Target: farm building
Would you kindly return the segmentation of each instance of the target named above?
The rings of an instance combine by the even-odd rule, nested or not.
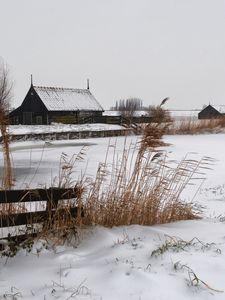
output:
[[[225,105],[216,106],[208,104],[210,105],[207,106],[202,110],[198,113],[198,119],[212,119],[220,117],[225,115]]]
[[[87,89],[60,88],[54,87],[46,87],[34,86],[31,82],[31,86],[21,105],[10,113],[10,124],[20,124],[29,125],[33,124],[42,125],[50,124],[54,122],[71,124],[78,123],[83,119],[90,117],[102,116],[103,111],[104,111],[102,107],[91,93],[88,84]]]

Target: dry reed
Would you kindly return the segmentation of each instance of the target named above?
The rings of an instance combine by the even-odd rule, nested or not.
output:
[[[2,178],[2,184],[3,188],[7,189],[11,189],[11,188],[13,185],[13,180],[12,167],[11,162],[9,145],[10,143],[10,138],[8,130],[8,123],[9,125],[8,119],[4,110],[1,109],[1,106],[0,109],[0,129],[2,141],[3,156],[4,166]]]
[[[10,139],[8,129],[9,122],[7,114],[8,114],[9,109],[9,105],[12,95],[12,84],[9,79],[9,71],[6,65],[0,60],[0,130],[2,143],[3,153],[4,166],[2,178],[2,185],[4,189],[10,189],[13,185],[13,179],[11,162],[10,155],[10,151],[9,147]]]
[[[182,192],[190,182],[194,174],[203,166],[208,163],[207,158],[200,161],[185,159],[180,162],[174,169],[167,166],[166,157],[166,152],[160,150],[156,150],[156,146],[162,146],[163,142],[161,139],[166,129],[166,124],[163,128],[161,124],[155,125],[149,124],[145,130],[136,155],[132,152],[131,148],[125,149],[120,160],[114,159],[113,163],[109,169],[107,162],[100,164],[97,173],[95,180],[91,186],[87,187],[88,193],[82,204],[84,212],[83,224],[88,225],[116,226],[133,224],[150,225],[164,223],[181,220],[194,219],[199,217],[192,204],[181,201],[180,197]]]
[[[169,134],[190,134],[211,133],[218,133],[224,131],[225,125],[225,118],[223,117],[219,117],[221,118],[211,119],[197,120],[192,118],[185,120],[174,122],[169,124],[168,129],[166,133]]]

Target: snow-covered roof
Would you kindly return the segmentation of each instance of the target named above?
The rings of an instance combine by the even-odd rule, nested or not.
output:
[[[44,104],[49,111],[75,111],[79,110],[86,111],[103,111],[102,107],[88,89],[78,89],[66,88],[46,87],[34,86],[33,88],[41,99]]]
[[[216,109],[216,110],[222,114],[225,114],[225,105],[211,105],[212,107]]]

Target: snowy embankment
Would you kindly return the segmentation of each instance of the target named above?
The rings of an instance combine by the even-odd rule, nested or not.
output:
[[[124,129],[124,127],[119,125],[107,124],[83,124],[79,125],[67,124],[60,124],[56,123],[58,124],[46,125],[17,125],[9,126],[9,132],[11,135],[32,134],[56,133],[67,132],[74,132],[89,131],[93,131],[114,130],[119,130]]]
[[[70,140],[86,138],[101,137],[122,136],[130,134],[133,134],[133,130],[120,125],[108,124],[85,124],[81,125],[61,124],[52,124],[47,126],[45,125],[19,125],[9,126],[9,130],[11,141],[27,141],[40,140],[44,141],[51,140]]]
[[[39,241],[31,254],[26,255],[22,250],[15,258],[9,259],[6,264],[6,259],[1,259],[0,287],[2,295],[7,295],[17,294],[17,298],[9,297],[5,299],[33,299],[37,300],[50,299],[92,299],[123,300],[127,299],[144,300],[172,299],[183,300],[192,298],[197,299],[212,299],[223,300],[225,294],[221,291],[225,289],[224,279],[225,273],[224,256],[225,250],[224,226],[223,222],[216,222],[208,220],[188,221],[159,226],[147,227],[136,225],[109,229],[97,228],[83,236],[81,241],[77,248],[69,247],[56,247],[55,253],[45,249],[38,253],[43,246]],[[179,245],[166,249],[162,254],[158,254],[156,250],[168,241],[178,239],[178,237],[187,242],[196,237],[191,243],[182,249]]]
[[[104,228],[86,229],[79,233],[80,239],[73,246],[55,246],[55,252],[48,250],[44,243],[38,242],[34,247],[31,255],[22,250],[13,258],[7,259],[3,257],[0,261],[0,299],[32,299],[36,300],[51,299],[91,299],[124,300],[133,299],[137,300],[162,299],[212,299],[221,300],[225,298],[225,233],[225,152],[225,134],[206,134],[195,136],[166,136],[165,141],[171,144],[166,149],[171,164],[183,158],[188,153],[188,157],[198,159],[205,155],[216,159],[211,169],[205,169],[206,181],[198,180],[195,185],[188,186],[183,194],[183,198],[187,201],[195,200],[203,208],[203,220],[185,221],[162,225],[152,226],[126,226],[109,229]],[[11,148],[16,178],[16,187],[50,185],[58,173],[59,161],[62,151],[70,157],[86,147],[86,155],[82,161],[78,160],[74,170],[74,179],[79,178],[84,170],[88,177],[94,177],[99,162],[103,161],[108,145],[115,145],[118,157],[122,152],[124,147],[124,138],[120,137],[116,139],[99,139],[52,142],[47,144],[43,142],[12,143]],[[127,137],[125,142],[130,145],[131,139],[135,144],[134,137]],[[109,153],[109,159],[114,155]]]

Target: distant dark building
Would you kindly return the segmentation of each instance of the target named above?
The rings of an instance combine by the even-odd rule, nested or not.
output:
[[[11,124],[40,125],[50,124],[53,122],[72,124],[77,123],[82,119],[89,117],[95,117],[102,116],[103,111],[104,111],[102,107],[91,93],[89,89],[89,83],[86,89],[59,88],[53,87],[44,87],[34,86],[32,84],[25,98],[19,107],[11,112],[9,116]]]
[[[198,119],[213,119],[221,117],[225,115],[225,106],[221,105],[222,106],[207,105],[203,110],[198,113]]]

